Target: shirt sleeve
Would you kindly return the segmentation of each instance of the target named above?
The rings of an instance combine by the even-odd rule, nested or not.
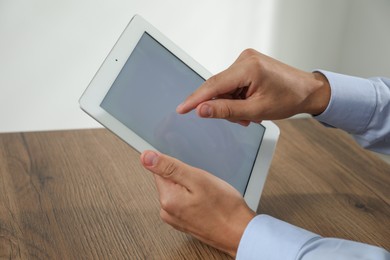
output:
[[[360,145],[374,151],[390,154],[390,79],[382,78],[366,79],[338,74],[331,72],[319,70],[329,81],[331,89],[331,97],[330,102],[326,110],[315,118],[326,125],[342,129],[351,134]],[[354,260],[362,259],[390,260],[390,253],[382,248],[357,242],[335,238],[326,238],[266,215],[257,215],[248,225],[241,239],[237,253],[237,260],[265,259],[270,260],[276,259],[295,260],[349,259]]]
[[[267,215],[258,215],[249,223],[241,239],[237,253],[236,259],[239,260],[265,259],[270,260],[276,260],[280,259],[287,260],[314,260],[331,259],[335,260],[339,259],[360,260],[358,259],[373,260],[390,260],[390,253],[384,249],[370,245],[352,241],[334,238],[323,238],[318,235],[274,218]]]
[[[331,98],[327,109],[321,114],[315,117],[319,121],[326,125],[342,129],[350,133],[359,144],[365,148],[381,153],[390,154],[390,79],[382,78],[374,78],[366,79],[329,72],[328,71],[318,70],[328,79],[331,89]]]

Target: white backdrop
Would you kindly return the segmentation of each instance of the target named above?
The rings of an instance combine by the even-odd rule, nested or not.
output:
[[[390,1],[386,0],[241,0],[186,1],[180,0],[83,0],[0,0],[0,132],[44,130],[95,127],[100,126],[79,109],[78,99],[126,25],[135,13],[141,14],[214,74],[230,65],[243,49],[251,47],[297,67],[307,70],[321,68],[363,76],[381,75],[390,77],[390,35],[388,31],[390,23]]]

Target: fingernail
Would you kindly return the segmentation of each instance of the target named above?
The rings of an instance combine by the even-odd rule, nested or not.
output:
[[[156,165],[158,157],[158,154],[154,153],[156,152],[147,152],[144,156],[144,160],[143,160],[145,165],[148,166],[152,166]]]
[[[212,107],[206,104],[205,104],[201,106],[200,109],[200,116],[205,117],[211,117],[212,115]]]

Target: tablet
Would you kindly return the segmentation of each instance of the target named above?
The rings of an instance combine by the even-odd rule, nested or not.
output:
[[[184,115],[176,114],[176,107],[211,75],[208,71],[140,16],[136,15],[132,19],[97,72],[79,101],[82,109],[128,144],[140,152],[149,149],[156,150],[174,157],[190,165],[203,169],[228,182],[240,192],[251,209],[257,210],[262,190],[272,158],[279,132],[278,127],[271,122],[253,123],[246,127],[220,119],[209,119],[199,118],[194,111]]]

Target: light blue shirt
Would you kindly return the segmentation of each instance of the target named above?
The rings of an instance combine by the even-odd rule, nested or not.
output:
[[[352,135],[359,144],[368,149],[383,153],[390,154],[390,79],[380,78],[364,79],[320,70],[326,76],[331,86],[331,98],[327,109],[320,115],[315,118],[326,125],[343,129]],[[334,238],[325,238],[267,215],[257,215],[248,225],[241,239],[236,258],[246,260],[254,259],[277,260],[322,260],[361,259],[390,260],[390,253],[384,249],[375,246],[347,240]]]
[[[351,134],[360,145],[370,150],[385,154],[390,154],[390,79],[380,78],[365,79],[356,77],[348,76],[326,71],[319,71],[327,77],[331,87],[331,97],[330,102],[326,110],[320,115],[315,118],[325,124],[331,126],[342,129]]]

